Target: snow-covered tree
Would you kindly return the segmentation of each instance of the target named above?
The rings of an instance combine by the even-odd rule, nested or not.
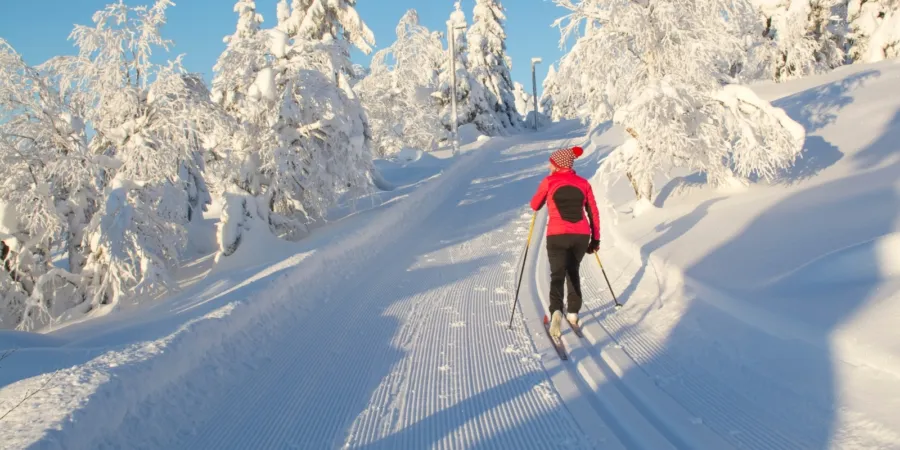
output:
[[[359,95],[366,110],[372,132],[374,153],[382,156],[394,154],[406,147],[430,150],[446,137],[446,132],[441,124],[437,102],[433,95],[437,92],[439,69],[445,56],[439,33],[431,32],[420,24],[416,10],[409,10],[401,19],[396,29],[397,39],[395,43],[374,55],[368,75],[353,88]]]
[[[473,24],[467,33],[468,47],[468,69],[476,81],[485,87],[487,99],[503,129],[516,128],[521,125],[520,114],[525,115],[526,111],[516,111],[516,100],[513,92],[514,88],[510,73],[511,62],[506,52],[506,34],[504,29],[505,13],[499,0],[476,0],[473,17]]]
[[[177,60],[163,66],[151,62],[152,50],[170,45],[160,34],[169,0],[159,0],[150,7],[128,7],[121,3],[110,5],[93,15],[94,26],[77,26],[71,35],[79,51],[77,56],[55,58],[36,69],[27,66],[4,42],[0,65],[0,152],[8,167],[18,167],[6,181],[0,197],[18,219],[4,226],[7,271],[18,284],[16,298],[27,293],[27,300],[12,317],[19,328],[34,329],[60,317],[116,305],[124,294],[150,293],[164,286],[177,264],[183,245],[184,227],[209,201],[203,177],[204,141],[230,127],[222,110],[213,102],[197,76],[185,73]],[[68,268],[54,267],[50,260],[51,251],[67,252]]]
[[[752,92],[735,86],[721,87],[721,63],[741,45],[727,19],[755,13],[750,3],[728,0],[650,0],[639,2],[628,0],[555,0],[573,12],[560,20],[564,38],[578,30],[583,22],[589,31],[580,39],[579,71],[590,76],[580,87],[590,109],[590,119],[596,123],[612,119],[632,136],[614,155],[608,168],[626,174],[639,200],[649,201],[653,194],[653,176],[674,166],[680,166],[704,172],[714,185],[730,184],[753,175],[770,178],[780,169],[791,165],[802,148],[805,131],[782,112],[756,97]]]
[[[839,15],[840,0],[754,0],[759,10],[763,24],[763,36],[772,43],[766,49],[768,78],[780,81],[803,76],[840,66],[844,59],[843,42],[845,34],[842,30],[843,20]]]
[[[68,271],[54,268],[50,258],[53,251],[62,250],[67,257],[71,272],[80,273],[86,258],[83,240],[86,227],[97,206],[99,192],[94,180],[97,161],[89,152],[84,119],[79,114],[85,111],[68,104],[66,94],[53,88],[52,83],[41,70],[28,66],[7,42],[0,38],[0,161],[5,170],[0,192],[0,252],[3,256],[0,271],[0,326],[30,329],[35,321],[48,321],[50,312],[47,304],[36,305],[36,301],[43,299],[48,283],[63,289],[73,277]],[[60,298],[57,307],[65,309],[80,301],[74,297],[71,304]],[[75,286],[81,288],[80,279]]]
[[[853,61],[867,63],[900,57],[900,0],[849,0],[847,14],[850,30],[849,38],[851,42],[849,53]]]
[[[591,105],[591,99],[596,98],[592,95],[593,91],[599,87],[590,72],[584,70],[585,64],[592,64],[592,47],[597,30],[591,23],[585,27],[584,35],[579,37],[573,45],[569,52],[564,55],[559,64],[559,69],[556,75],[556,83],[558,87],[553,98],[554,105],[551,117],[554,120],[581,118],[589,116],[603,105]],[[612,64],[611,60],[602,64]]]
[[[290,13],[286,14],[286,0],[281,0],[278,9],[279,20],[278,29],[292,38],[312,42],[337,43],[341,44],[333,50],[332,70],[351,74],[353,65],[350,61],[350,45],[354,46],[366,54],[371,53],[375,40],[373,33],[364,22],[356,9],[356,0],[292,0]]]
[[[455,60],[456,74],[457,125],[474,124],[483,135],[497,135],[502,133],[502,125],[498,119],[488,99],[489,95],[484,86],[476,80],[470,72],[467,60],[468,42],[465,33],[455,32],[455,44],[456,56]],[[447,130],[451,130],[453,122],[452,111],[452,73],[449,58],[445,57],[441,67],[439,80],[440,92],[438,96],[441,107],[441,120]],[[465,15],[461,8],[461,4],[458,0],[455,4],[455,9],[450,18],[455,27],[466,27]],[[448,41],[448,56],[450,46]]]
[[[538,128],[544,126],[551,122],[550,118],[539,109],[535,116],[535,107],[534,103],[535,97],[525,89],[521,83],[515,82],[514,94],[516,99],[516,107],[518,111],[523,113],[522,121],[524,126],[530,128],[534,126],[536,120]]]
[[[163,66],[152,63],[151,59],[153,47],[168,49],[170,42],[162,38],[159,30],[166,22],[165,11],[172,3],[168,0],[159,0],[151,7],[127,7],[121,3],[111,5],[94,15],[94,26],[76,26],[72,36],[80,52],[76,58],[61,58],[51,64],[54,73],[60,73],[62,86],[77,84],[84,86],[84,104],[88,106],[86,116],[96,135],[91,142],[92,153],[105,157],[103,190],[98,212],[92,219],[85,238],[91,253],[83,270],[91,292],[89,309],[117,303],[124,293],[148,293],[169,281],[184,243],[184,226],[202,207],[192,195],[203,189],[201,152],[207,136],[218,134],[229,127],[224,114],[204,89],[198,89],[199,79],[185,73],[178,59]]]
[[[278,7],[279,24],[277,28],[261,31],[262,38],[250,38],[247,46],[226,49],[217,66],[217,79],[225,80],[222,89],[239,91],[246,100],[234,115],[242,124],[231,136],[229,144],[230,176],[226,189],[225,216],[220,224],[219,239],[223,256],[229,256],[237,250],[247,232],[260,232],[287,238],[303,236],[309,223],[322,217],[327,209],[343,195],[361,191],[369,188],[372,165],[368,124],[363,110],[351,87],[348,42],[358,43],[366,51],[372,36],[354,10],[352,1],[328,2],[295,0],[289,8],[283,0]],[[227,74],[235,66],[237,76]]]
[[[246,113],[252,115],[248,109],[252,109],[253,104],[248,104],[246,100],[246,94],[255,80],[255,76],[266,64],[265,56],[268,45],[268,37],[259,31],[264,18],[256,12],[255,0],[240,0],[234,5],[234,10],[239,16],[236,32],[232,35],[226,36],[223,40],[227,45],[226,49],[220,57],[214,68],[215,76],[212,82],[212,91],[213,99],[224,107],[232,114],[239,116]],[[250,117],[240,117],[245,120]]]
[[[548,72],[542,84],[542,94],[539,100],[539,109],[542,114],[550,118],[556,119],[554,112],[555,98],[559,95],[560,87],[557,81],[557,73],[554,64],[551,64],[548,70]]]
[[[525,116],[527,116],[530,112],[534,110],[533,97],[520,82],[514,82],[514,88],[513,92],[515,99],[516,110]]]
[[[816,60],[820,68],[827,70],[835,68],[848,62],[848,43],[849,27],[847,19],[847,0],[810,0],[809,33],[817,43]]]

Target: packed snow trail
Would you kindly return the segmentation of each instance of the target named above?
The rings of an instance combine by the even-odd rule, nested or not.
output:
[[[567,124],[546,141],[534,140],[534,134],[494,141],[468,153],[440,177],[383,214],[396,215],[405,210],[403,222],[381,236],[366,236],[376,253],[349,254],[327,266],[328,274],[295,290],[294,307],[306,311],[293,317],[268,314],[258,329],[247,331],[247,343],[226,347],[232,358],[203,364],[127,411],[121,427],[95,436],[88,446],[116,446],[202,448],[439,448],[501,447],[522,449],[622,447],[598,417],[573,418],[541,364],[550,354],[537,352],[519,316],[513,332],[506,327],[524,240],[521,226],[528,196],[546,172],[547,152],[585,134],[581,128]],[[577,420],[593,425],[586,430]]]
[[[504,154],[488,148],[465,157],[478,159],[471,181],[464,178],[456,185],[441,185],[453,191],[411,233],[401,236],[348,283],[338,288],[289,333],[268,345],[280,349],[266,366],[258,368],[252,379],[231,389],[196,435],[184,442],[184,448],[314,447],[443,448],[502,445],[518,448],[543,448],[564,443],[593,448],[573,422],[548,383],[526,335],[508,332],[504,325],[512,294],[516,259],[523,245],[510,226],[521,213],[522,202],[549,148],[564,142],[542,142],[520,146]],[[495,177],[497,165],[510,158],[522,158],[506,165],[504,176]]]

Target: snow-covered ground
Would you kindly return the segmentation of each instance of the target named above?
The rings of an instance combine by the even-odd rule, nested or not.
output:
[[[547,299],[547,270],[542,238],[533,239],[512,330],[507,327],[530,217],[527,202],[545,171],[550,149],[579,144],[589,150],[575,168],[590,177],[623,136],[615,126],[588,130],[574,122],[557,124],[540,133],[475,141],[456,159],[406,152],[401,163],[378,163],[392,191],[333,210],[331,222],[300,242],[259,248],[240,264],[215,265],[209,255],[183,270],[182,292],[151,307],[132,308],[42,335],[0,334],[0,349],[18,349],[0,363],[0,414],[18,404],[0,423],[2,448],[644,448],[899,448],[900,432],[900,339],[891,327],[900,313],[900,64],[886,63],[842,68],[830,74],[789,83],[753,86],[808,129],[804,159],[778,183],[725,191],[696,186],[696,174],[662,182],[655,204],[634,218],[629,185],[593,177],[603,212],[603,262],[623,309],[615,311],[595,259],[585,258],[585,340],[563,334],[571,359],[560,362],[539,325]]]
[[[776,184],[752,186],[740,193],[697,187],[698,176],[689,174],[667,182],[651,208],[633,218],[633,195],[627,182],[615,182],[608,188],[599,175],[595,180],[601,196],[608,200],[603,218],[610,278],[628,307],[618,315],[597,317],[635,359],[675,399],[702,416],[708,426],[734,443],[750,448],[773,446],[813,448],[899,448],[900,444],[900,339],[895,330],[900,311],[900,110],[900,64],[890,63],[842,68],[832,73],[787,83],[755,85],[754,89],[807,128],[808,135],[802,160]]]

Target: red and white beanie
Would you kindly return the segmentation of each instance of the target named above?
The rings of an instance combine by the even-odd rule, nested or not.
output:
[[[574,160],[583,154],[583,148],[576,146],[571,148],[556,150],[550,157],[550,162],[556,167],[560,169],[572,169],[574,162]]]

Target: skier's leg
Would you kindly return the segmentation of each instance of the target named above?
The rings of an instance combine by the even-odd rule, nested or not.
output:
[[[563,308],[563,304],[565,289],[567,254],[567,249],[565,236],[547,236],[547,249],[550,266],[550,299],[549,314],[552,316],[555,311],[561,311]]]
[[[581,236],[574,236],[571,241],[567,252],[566,275],[568,293],[567,304],[567,313],[579,313],[583,303],[583,299],[580,281],[580,265],[585,255],[589,241]]]

